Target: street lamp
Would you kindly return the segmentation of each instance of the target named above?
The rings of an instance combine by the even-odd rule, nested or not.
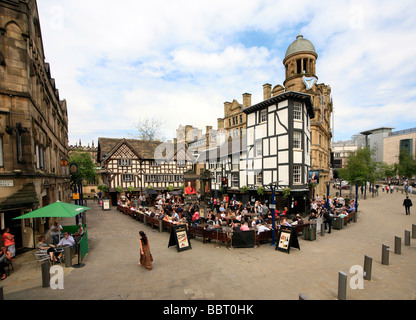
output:
[[[275,188],[275,184],[277,185],[283,180],[278,180],[280,181],[276,181],[269,184],[269,186],[272,192],[272,202],[270,206],[271,209],[273,210],[272,215],[272,241],[270,245],[273,246],[275,246],[275,234],[276,230],[275,221],[276,208],[275,199],[275,190],[277,186]]]
[[[359,181],[363,181],[365,179],[360,178],[355,180],[356,188],[356,193],[355,208],[355,213],[359,212],[358,211],[358,183]]]

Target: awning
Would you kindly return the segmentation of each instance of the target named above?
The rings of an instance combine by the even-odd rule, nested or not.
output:
[[[33,183],[28,183],[21,189],[0,203],[0,210],[4,210],[23,207],[28,207],[32,208],[33,206],[37,206],[39,203],[36,191]]]
[[[86,210],[91,209],[88,207],[75,205],[73,204],[58,201],[48,205],[18,217],[12,219],[40,218],[51,217],[75,217],[79,214]]]

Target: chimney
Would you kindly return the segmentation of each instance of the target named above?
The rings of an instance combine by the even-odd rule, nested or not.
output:
[[[244,109],[251,106],[251,94],[247,93],[244,93],[243,96],[243,109]]]
[[[267,83],[263,85],[263,92],[264,100],[270,99],[271,97],[271,84]]]

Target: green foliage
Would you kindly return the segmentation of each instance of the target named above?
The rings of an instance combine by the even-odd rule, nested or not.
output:
[[[399,163],[397,166],[399,176],[405,178],[410,178],[414,175],[416,175],[416,162],[415,158],[411,156],[406,152],[401,152],[401,153],[399,157]]]
[[[134,187],[133,186],[129,186],[127,189],[130,194],[132,194],[134,191]]]
[[[291,189],[287,187],[283,189],[283,198],[286,199],[290,196],[291,190]]]
[[[241,191],[244,195],[245,194],[248,192],[248,187],[246,186],[242,186]]]
[[[264,187],[258,187],[257,189],[257,193],[260,197],[261,196],[264,194]]]
[[[173,191],[174,189],[175,188],[171,185],[169,185],[167,189],[168,189],[169,192]]]
[[[91,182],[95,182],[97,178],[96,169],[95,171],[95,166],[89,153],[83,152],[74,152],[70,158],[70,163],[75,163],[78,167],[78,173],[71,176],[71,181],[77,184],[84,180]]]
[[[364,185],[366,181],[374,183],[375,181],[383,176],[382,170],[380,170],[381,164],[377,162],[372,159],[372,153],[369,148],[362,148],[355,153],[351,154],[347,159],[345,168],[338,169],[338,173],[340,178],[347,181],[351,184],[359,183],[357,185]]]
[[[122,187],[118,186],[115,188],[115,190],[117,193],[121,193],[123,191]]]
[[[99,190],[105,193],[109,191],[109,189],[107,185],[99,185],[97,186],[98,190]]]
[[[151,190],[149,189],[153,189],[153,186],[152,185],[148,185],[147,188],[147,189]]]

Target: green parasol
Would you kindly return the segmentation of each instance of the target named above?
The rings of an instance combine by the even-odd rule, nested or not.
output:
[[[15,219],[42,218],[47,217],[75,217],[84,211],[90,209],[89,207],[81,206],[63,202],[58,201],[48,205],[18,217],[12,218]]]

